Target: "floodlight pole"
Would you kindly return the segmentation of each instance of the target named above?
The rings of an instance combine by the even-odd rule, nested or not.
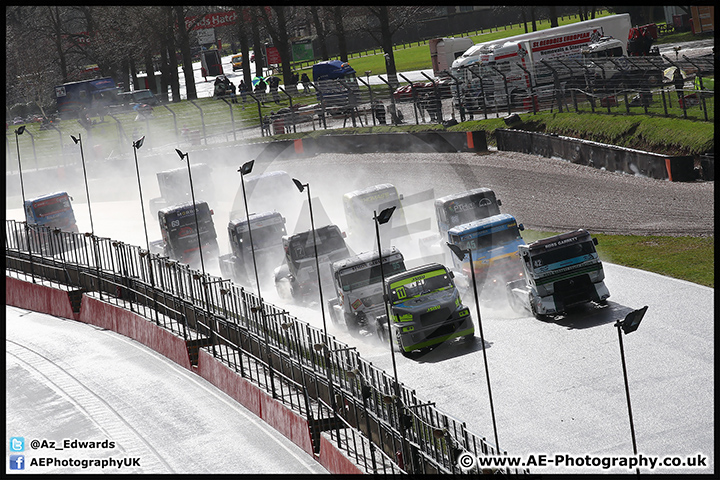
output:
[[[157,306],[154,278],[150,248],[144,205],[141,186],[141,182],[139,170],[139,166],[137,156],[137,151],[144,143],[145,136],[143,136],[132,144],[133,148],[139,191],[145,238],[146,239],[146,243],[150,281],[153,294],[153,300],[155,308],[156,321],[159,322],[159,314]]]
[[[390,313],[387,298],[387,289],[385,283],[385,281],[380,236],[379,231],[379,224],[388,222],[396,207],[392,206],[382,211],[379,217],[374,209],[373,213],[373,217],[375,225],[381,276],[381,280],[383,288],[383,295],[387,321],[389,345],[390,346],[394,377],[395,384],[394,387],[396,395],[399,395],[399,383],[392,336],[392,329],[390,323]]]
[[[401,444],[402,454],[403,470],[407,470],[405,466],[405,454],[408,450],[406,447],[405,418],[404,407],[402,401],[400,389],[392,337],[391,318],[389,310],[388,301],[387,288],[385,282],[382,253],[379,229],[379,225],[387,223],[390,219],[396,207],[392,206],[385,209],[378,215],[376,210],[373,211],[373,218],[375,226],[378,252],[381,276],[381,282],[383,286],[383,302],[385,305],[389,343],[390,347],[394,378],[394,392],[398,423],[398,430],[400,431],[402,440]],[[412,454],[408,458],[411,472],[415,470]]]
[[[242,165],[238,170],[241,175],[241,182],[243,193],[243,197],[246,215],[254,269],[254,273],[257,286],[257,292],[259,304],[259,309],[265,334],[266,352],[271,385],[272,398],[276,398],[274,382],[274,375],[272,359],[270,348],[269,329],[263,303],[261,293],[253,240],[244,180],[244,175],[251,173],[255,160],[253,159]]]
[[[77,138],[71,135],[71,138],[75,144],[79,144],[80,148],[84,179],[88,209],[91,227],[91,236],[94,246],[97,277],[98,293],[101,300],[102,300],[102,291],[100,285],[100,276],[99,253],[98,241],[94,233],[94,226],[91,208],[91,204],[89,194],[89,190],[86,171],[86,167],[84,157],[84,152],[81,134],[79,132]]]
[[[635,331],[638,327],[647,310],[647,306],[631,312],[626,316],[624,320],[619,320],[615,323],[615,327],[617,328],[624,382],[630,425],[633,448],[633,453],[637,458],[637,448],[630,396],[628,378],[621,329],[626,335]],[[636,468],[636,474],[640,474],[639,468]]]
[[[324,351],[328,382],[328,388],[333,414],[337,419],[337,406],[334,391],[334,385],[332,379],[332,370],[330,362],[327,328],[322,289],[321,277],[318,252],[317,247],[317,237],[314,222],[314,218],[311,199],[311,195],[309,183],[304,184],[296,179],[292,180],[301,193],[307,188],[307,193],[311,225],[311,229],[313,237],[314,252],[317,274],[318,287],[323,325],[324,344],[325,346]],[[339,439],[339,427],[336,427],[336,431]]]
[[[625,359],[621,328],[622,326],[620,321],[615,324],[617,328],[620,349],[622,368],[624,377],[624,381],[627,405],[629,418],[633,451],[634,455],[637,456],[637,448],[635,432],[632,412],[630,396],[628,379]],[[636,472],[639,474],[639,467]]]
[[[477,290],[476,278],[471,249],[462,250],[459,246],[446,242],[448,246],[462,262],[466,253],[469,256],[470,268],[472,279],[473,289],[476,308],[476,312],[478,320],[478,328],[480,333],[486,378],[488,390],[488,394],[496,448],[499,450],[495,453],[500,453],[493,399],[492,397],[491,386],[488,363],[485,346],[484,334],[483,330],[480,310],[479,305],[479,298]]]
[[[17,154],[18,159],[19,175],[21,185],[22,207],[25,218],[25,222],[24,227],[28,251],[28,255],[30,266],[32,283],[35,283],[33,262],[29,231],[28,218],[25,203],[24,184],[23,180],[19,144],[19,135],[23,134],[26,128],[24,124],[14,131],[16,140]]]
[[[258,298],[262,300],[260,289],[260,285],[254,249],[254,246],[250,221],[249,212],[244,181],[244,175],[251,173],[255,160],[251,160],[241,166],[237,171],[241,173],[241,185],[242,187],[244,204],[248,226],[248,230],[254,269],[254,273],[257,286]]]

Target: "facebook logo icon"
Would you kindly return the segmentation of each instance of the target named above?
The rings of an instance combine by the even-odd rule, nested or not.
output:
[[[11,470],[24,470],[24,455],[10,455],[10,464],[9,466]]]

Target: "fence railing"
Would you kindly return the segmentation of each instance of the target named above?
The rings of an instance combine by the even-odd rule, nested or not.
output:
[[[86,293],[134,312],[182,337],[187,342],[190,362],[197,365],[197,350],[203,349],[241,376],[266,390],[270,395],[308,420],[316,452],[320,446],[319,436],[325,431],[333,442],[368,473],[463,473],[456,462],[458,454],[465,450],[476,456],[505,455],[484,438],[468,431],[465,423],[439,410],[434,404],[418,399],[415,391],[403,385],[396,390],[393,378],[361,357],[355,349],[273,305],[262,302],[257,296],[227,279],[206,275],[168,258],[149,253],[142,248],[110,239],[6,220],[5,237],[6,273],[66,289],[77,296]],[[523,470],[504,469],[505,473],[527,473]]]
[[[503,117],[515,113],[535,113],[546,111],[652,115],[714,121],[714,90],[708,88],[708,78],[714,76],[714,55],[705,57],[672,59],[660,56],[595,59],[544,60],[518,81],[517,71],[510,75],[500,69],[490,68],[483,71],[473,68],[450,73],[438,81],[427,75],[423,82],[411,81],[402,73],[393,78],[379,77],[384,85],[369,85],[369,79],[359,75],[355,83],[324,82],[280,88],[277,93],[254,92],[235,99],[224,98],[208,101],[191,101],[193,108],[180,108],[176,103],[155,107],[151,116],[135,113],[111,113],[87,126],[85,142],[89,161],[130,154],[132,142],[144,134],[146,148],[199,146],[257,139],[273,135],[294,134],[321,129],[391,125],[441,123],[448,125],[468,120]],[[80,162],[77,148],[70,143],[70,134],[76,134],[80,127],[74,120],[67,120],[42,132],[16,136],[25,162],[22,169],[58,168]],[[17,156],[12,128],[6,131],[6,171],[17,171]],[[666,75],[675,66],[687,77],[677,84]],[[243,117],[240,113],[249,109],[255,112],[252,118]],[[28,159],[30,150],[34,159]]]

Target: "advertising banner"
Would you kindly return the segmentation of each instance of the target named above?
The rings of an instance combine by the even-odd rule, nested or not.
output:
[[[312,42],[309,38],[305,40],[295,41],[292,42],[292,50],[293,60],[296,62],[311,61],[314,57]]]

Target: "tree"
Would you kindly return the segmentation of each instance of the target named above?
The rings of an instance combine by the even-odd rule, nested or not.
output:
[[[185,23],[185,7],[177,5],[173,7],[177,28],[179,48],[181,52],[183,73],[185,77],[186,91],[187,100],[192,100],[197,99],[192,61],[192,55],[189,42],[189,31],[197,22],[193,22],[188,29]]]
[[[261,9],[263,21],[268,33],[272,39],[274,46],[278,51],[280,57],[283,80],[285,84],[290,83],[292,72],[290,64],[292,60],[288,31],[289,27],[286,15],[286,8],[291,8],[293,7],[273,6],[271,8],[274,13],[271,19],[267,9]]]
[[[329,56],[328,51],[325,30],[324,25],[320,17],[319,10],[324,10],[324,7],[321,7],[313,5],[310,9],[317,36],[320,49],[320,55],[323,60],[329,60]]]
[[[391,6],[382,5],[378,6],[370,6],[364,7],[368,13],[373,22],[366,21],[360,29],[368,33],[381,47],[384,53],[386,60],[387,76],[392,79],[394,83],[397,83],[397,72],[395,64],[393,48],[393,35],[408,24],[415,22],[420,18],[432,11],[432,7],[406,6]]]

